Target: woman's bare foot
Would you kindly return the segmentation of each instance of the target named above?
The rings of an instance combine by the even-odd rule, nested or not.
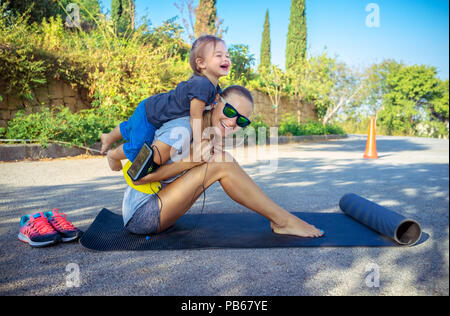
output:
[[[101,136],[101,141],[102,145],[101,147],[100,154],[104,155],[109,148],[110,148],[111,144],[111,142],[109,140],[109,134],[107,134],[103,133]]]
[[[270,225],[273,231],[278,234],[292,235],[302,237],[322,237],[324,234],[323,230],[320,230],[297,217],[291,214],[287,220],[286,225],[280,226],[271,221]]]
[[[122,170],[122,164],[120,160],[115,159],[111,157],[111,151],[108,151],[107,156],[108,162],[111,169],[111,170],[115,171],[119,171]]]

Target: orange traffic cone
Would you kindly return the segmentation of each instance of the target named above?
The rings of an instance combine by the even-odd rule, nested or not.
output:
[[[368,159],[377,159],[378,157],[376,146],[376,141],[375,122],[375,118],[371,116],[370,122],[367,141],[365,153],[364,152],[363,158]]]

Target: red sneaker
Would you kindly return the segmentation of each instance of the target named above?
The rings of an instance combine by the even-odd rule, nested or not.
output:
[[[22,216],[20,224],[20,229],[18,237],[21,241],[28,243],[31,247],[42,247],[54,244],[60,241],[61,237],[59,233],[51,226],[47,220],[46,216],[42,212],[33,214]]]
[[[55,208],[50,212],[45,212],[44,214],[47,218],[48,221],[55,230],[60,233],[62,242],[67,242],[75,240],[80,237],[82,232],[78,229],[70,222],[66,219],[66,215],[62,212]]]

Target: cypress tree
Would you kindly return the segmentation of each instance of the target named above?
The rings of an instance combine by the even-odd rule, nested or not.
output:
[[[286,70],[294,68],[297,64],[298,65],[302,63],[300,62],[306,58],[307,36],[307,30],[305,10],[305,0],[291,0],[291,4],[290,19],[287,38],[286,55]]]
[[[128,30],[126,29],[134,30],[135,24],[135,0],[111,0],[111,17],[113,21],[117,27],[117,31],[120,35]]]
[[[262,41],[260,55],[260,61],[259,70],[266,69],[270,69],[271,65],[271,46],[270,31],[269,14],[269,10],[267,10],[265,19],[263,32],[262,37]]]
[[[195,37],[199,38],[198,37],[205,34],[209,34],[216,35],[218,32],[216,25],[217,18],[216,5],[216,0],[200,0],[199,4],[195,11],[196,17],[194,28]]]

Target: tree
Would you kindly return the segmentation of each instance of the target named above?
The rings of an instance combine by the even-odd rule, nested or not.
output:
[[[30,24],[34,22],[40,23],[44,18],[48,19],[53,16],[61,15],[64,19],[67,15],[68,5],[73,3],[79,6],[80,21],[82,25],[91,22],[91,15],[96,18],[100,13],[100,7],[99,0],[22,0],[18,1],[10,0],[0,0],[0,5],[6,5],[6,9],[10,11],[15,16],[23,14],[30,10],[27,14],[29,18],[28,23]]]
[[[304,60],[294,68],[292,83],[294,90],[294,94],[299,100],[299,104],[304,100],[314,103],[317,115],[324,125],[332,121],[339,112],[360,104],[363,89],[360,78],[360,74],[347,67],[346,63],[337,62],[335,58],[331,58],[324,54],[312,57]]]
[[[224,31],[220,28],[223,21],[218,19],[217,15],[216,4],[216,0],[200,0],[198,7],[195,10],[195,15],[196,19],[195,23],[194,28],[195,37],[197,38],[202,35],[207,34],[216,35],[221,37]]]
[[[430,110],[442,94],[441,82],[437,77],[437,73],[436,68],[424,65],[413,65],[411,66],[405,66],[396,71],[389,74],[387,78],[388,91],[383,97],[383,108],[379,113],[379,119],[386,128],[389,134],[395,133],[408,134],[413,135],[417,124],[422,121],[429,120]]]
[[[286,88],[286,76],[284,72],[278,67],[273,65],[268,69],[264,68],[260,76],[260,80],[266,91],[272,103],[272,106],[275,112],[275,125],[278,125],[278,113],[279,105],[281,98],[282,91]]]
[[[305,0],[291,0],[290,19],[287,38],[286,55],[286,70],[292,68],[306,58],[307,36],[307,30],[305,10]]]
[[[117,34],[123,34],[127,32],[132,32],[135,28],[135,0],[111,0],[111,17],[115,25]]]
[[[10,10],[12,14],[16,16],[24,14],[29,8],[28,17],[29,15],[28,23],[30,24],[34,22],[40,23],[43,18],[48,18],[62,13],[58,4],[51,0],[24,0],[18,1],[4,0],[0,0],[1,6],[6,5],[6,10]]]
[[[266,68],[266,69],[270,69],[271,65],[271,46],[270,31],[269,14],[269,10],[267,10],[266,13],[263,31],[262,38],[261,50],[260,55],[260,62],[259,69]]]
[[[388,59],[378,64],[374,64],[368,68],[362,76],[364,88],[363,103],[362,109],[360,109],[360,112],[365,113],[366,116],[374,116],[377,120],[379,111],[383,110],[383,96],[389,92],[387,80],[389,75],[398,71],[404,66],[396,62],[396,61]]]
[[[240,82],[245,85],[249,81],[253,78],[252,66],[253,66],[255,60],[253,54],[250,54],[248,45],[239,44],[230,46],[228,50],[230,57],[232,68],[229,75],[231,80],[234,84],[238,84]]]
[[[327,109],[322,121],[324,125],[331,121],[337,114],[341,110],[349,107],[353,105],[360,105],[360,102],[363,90],[363,85],[361,79],[360,74],[346,66],[344,63],[337,63],[331,73],[331,78],[332,84],[328,98],[330,101],[330,105]]]
[[[449,79],[440,82],[439,87],[439,91],[435,99],[432,100],[429,105],[430,114],[433,119],[441,121],[447,123],[449,122]]]

